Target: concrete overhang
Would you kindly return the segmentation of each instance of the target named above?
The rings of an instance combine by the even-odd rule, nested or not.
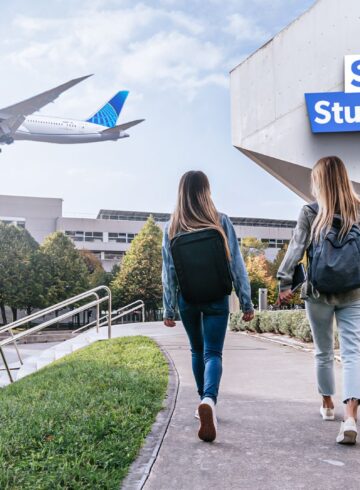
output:
[[[360,192],[360,133],[312,134],[306,108],[304,94],[310,92],[329,92],[344,91],[344,55],[349,54],[359,54],[360,10],[360,0],[348,0],[344,3],[337,0],[318,0],[310,9],[234,69],[230,75],[231,93],[232,142],[236,148],[306,200],[311,200],[310,185],[310,172],[315,162],[320,158],[327,155],[337,155],[343,159],[358,192]]]

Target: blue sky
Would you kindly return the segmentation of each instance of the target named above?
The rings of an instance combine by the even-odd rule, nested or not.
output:
[[[206,1],[164,0],[141,2],[122,0],[33,0],[14,0],[2,4],[0,52],[2,75],[0,79],[0,108],[14,103],[73,78],[90,73],[94,76],[61,96],[56,102],[44,108],[41,113],[85,119],[120,89],[128,89],[130,94],[122,112],[120,122],[146,117],[145,122],[131,130],[131,137],[123,141],[68,146],[28,142],[19,142],[3,148],[0,158],[0,194],[60,197],[64,198],[64,215],[89,217],[94,216],[100,208],[170,212],[174,206],[178,181],[183,172],[190,169],[201,169],[209,175],[214,199],[219,210],[234,216],[268,217],[295,219],[302,201],[290,191],[232,147],[230,129],[229,71],[314,3],[314,0],[210,0]]]

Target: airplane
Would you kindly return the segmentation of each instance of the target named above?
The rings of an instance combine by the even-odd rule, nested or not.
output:
[[[11,144],[18,140],[22,140],[64,144],[69,144],[97,142],[110,140],[114,141],[130,136],[124,131],[144,121],[144,118],[117,125],[116,124],[129,92],[125,91],[120,91],[111,98],[107,103],[91,116],[85,120],[79,120],[47,116],[33,115],[49,103],[54,101],[58,96],[70,88],[93,75],[88,75],[74,79],[40,94],[13,105],[0,109],[0,144]]]

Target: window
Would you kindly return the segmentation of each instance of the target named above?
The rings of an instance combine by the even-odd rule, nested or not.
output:
[[[268,244],[268,248],[275,248],[279,249],[283,247],[284,245],[289,243],[290,240],[288,239],[261,239],[262,242]]]
[[[104,254],[104,260],[116,260],[120,261],[125,254],[125,252],[121,251],[105,251]]]
[[[20,218],[4,217],[0,217],[0,222],[1,222],[7,225],[12,225],[16,226],[20,228],[24,228],[25,230],[25,225],[26,221],[25,218]]]
[[[90,242],[102,242],[103,240],[103,233],[101,232],[85,232],[85,241]]]
[[[130,243],[132,242],[136,235],[137,234],[129,233],[127,235],[127,242]]]
[[[109,242],[126,243],[127,241],[126,233],[117,233],[109,232]]]
[[[73,241],[77,241],[82,242],[84,241],[89,242],[102,242],[103,240],[103,233],[101,232],[95,232],[73,231],[65,231],[65,235],[70,237]]]

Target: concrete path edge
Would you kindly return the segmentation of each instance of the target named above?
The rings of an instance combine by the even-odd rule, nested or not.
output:
[[[121,484],[121,490],[141,490],[144,486],[149,476],[156,459],[169,426],[176,404],[179,388],[179,376],[174,363],[169,353],[163,347],[157,344],[167,360],[169,368],[169,377],[166,395],[164,401],[164,406],[159,412],[153,425],[151,431],[146,438],[144,444],[140,450],[137,457],[131,466],[128,474]]]

